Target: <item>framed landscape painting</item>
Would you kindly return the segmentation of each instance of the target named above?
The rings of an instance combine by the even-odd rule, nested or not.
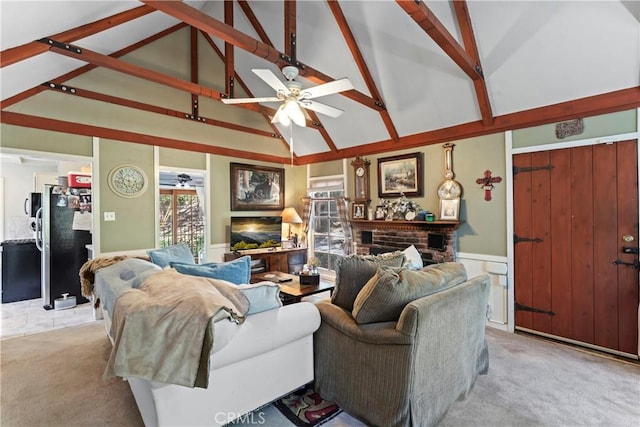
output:
[[[262,166],[258,166],[236,163],[230,163],[231,207],[231,211],[268,210],[282,210],[284,207],[284,169]]]
[[[422,153],[413,153],[409,154],[383,158],[378,159],[378,197],[383,198],[398,197],[403,193],[406,197],[423,196]]]

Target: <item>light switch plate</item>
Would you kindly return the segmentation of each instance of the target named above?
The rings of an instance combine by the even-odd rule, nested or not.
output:
[[[104,221],[115,221],[116,219],[116,217],[115,212],[104,212]]]

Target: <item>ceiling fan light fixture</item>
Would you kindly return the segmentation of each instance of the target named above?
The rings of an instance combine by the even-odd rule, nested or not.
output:
[[[287,103],[283,104],[277,109],[276,113],[272,119],[272,123],[279,123],[284,126],[289,126],[291,122],[291,121],[288,115],[284,109],[286,105],[286,104]]]
[[[284,105],[284,111],[290,120],[296,124],[301,127],[306,127],[306,118],[300,106],[297,102],[292,100],[287,100]]]

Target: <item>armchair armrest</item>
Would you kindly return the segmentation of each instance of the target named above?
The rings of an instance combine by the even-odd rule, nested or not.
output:
[[[413,336],[402,333],[396,329],[396,322],[383,322],[361,325],[357,323],[349,312],[334,304],[322,301],[316,304],[324,324],[333,328],[339,331],[343,334],[353,339],[364,343],[375,344],[393,344],[408,345],[413,343]]]

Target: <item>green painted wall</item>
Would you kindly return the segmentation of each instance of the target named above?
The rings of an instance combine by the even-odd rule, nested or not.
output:
[[[249,211],[231,211],[230,162],[284,168],[285,184],[284,188],[285,198],[284,206],[295,206],[299,213],[301,209],[300,198],[306,194],[306,167],[301,166],[277,165],[261,162],[253,162],[249,160],[220,156],[211,156],[210,168],[211,172],[210,180],[212,199],[212,211],[210,216],[211,224],[211,244],[227,243],[229,239],[229,225],[231,216],[276,216],[280,214],[281,210]]]
[[[206,169],[206,154],[198,152],[191,152],[183,150],[172,149],[161,147],[159,149],[159,163],[160,167],[169,167],[204,170]]]
[[[513,131],[513,148],[520,148],[548,144],[566,142],[626,133],[635,132],[637,128],[637,114],[635,109],[625,111],[584,118],[584,132],[581,134],[563,138],[557,138],[555,133],[556,129],[556,124],[551,124],[516,130]]]
[[[4,124],[0,124],[0,147],[24,150],[30,150],[37,152],[53,153],[91,157],[93,155],[92,142],[92,138],[83,136],[22,127]]]
[[[100,201],[100,253],[153,248],[155,244],[155,232],[154,161],[154,150],[152,146],[134,144],[102,139],[99,143],[99,161],[98,168],[100,179],[100,187],[94,190]],[[149,185],[146,190],[141,196],[134,198],[124,198],[117,195],[109,188],[107,178],[111,169],[123,164],[133,164],[141,168],[146,174],[149,180]],[[105,222],[103,212],[116,212],[116,221]]]
[[[334,175],[338,175],[342,174],[343,163],[342,159],[328,162],[318,163],[309,165],[309,176],[312,177],[325,176]]]
[[[463,223],[458,230],[458,251],[462,252],[501,256],[506,256],[506,194],[504,182],[505,178],[505,154],[503,133],[455,141],[452,155],[455,178],[463,188],[460,213],[460,218]],[[378,196],[378,159],[403,154],[421,152],[423,156],[423,196],[413,198],[423,210],[427,210],[439,216],[439,200],[437,196],[437,188],[444,179],[445,155],[441,144],[364,157],[371,162],[371,206],[379,204],[381,200]],[[503,177],[503,183],[496,185],[490,202],[484,201],[484,191],[475,183],[476,179],[482,177],[485,170],[491,170],[493,176]],[[353,168],[349,165],[348,196],[354,198]],[[354,159],[350,158],[348,164]]]

